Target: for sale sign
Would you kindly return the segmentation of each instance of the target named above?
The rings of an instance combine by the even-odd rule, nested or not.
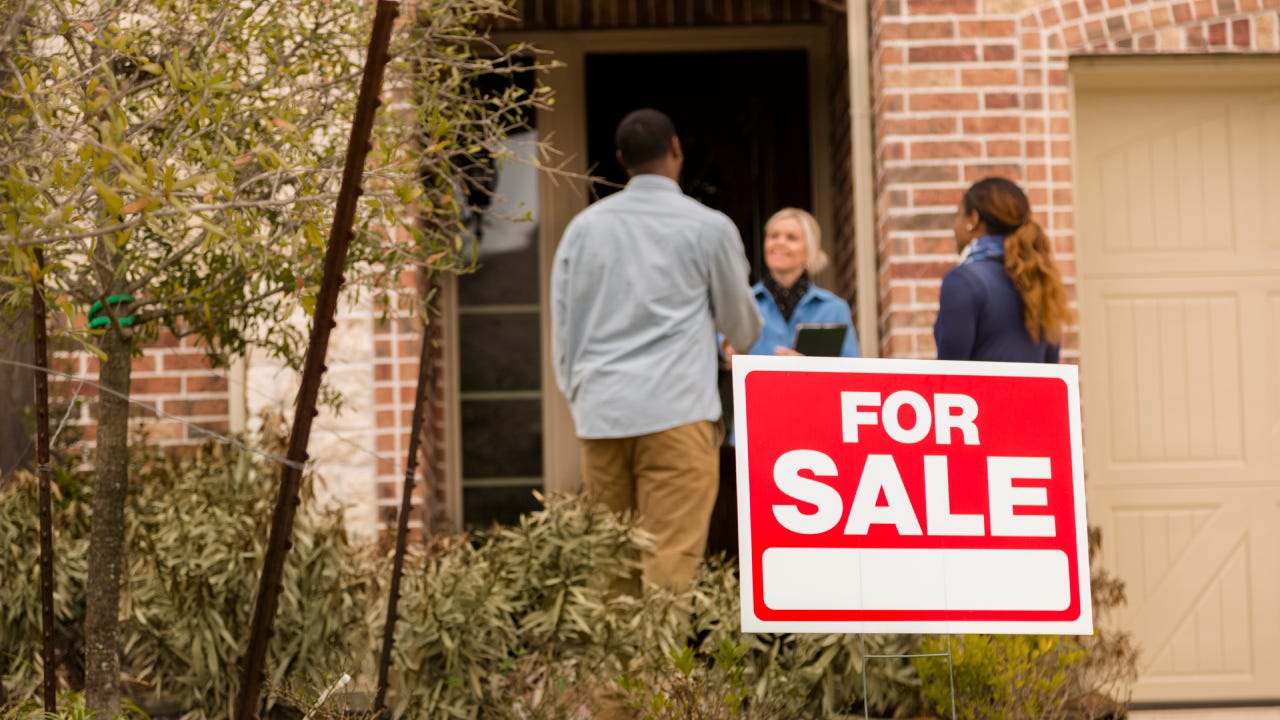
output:
[[[1071,365],[737,356],[733,366],[743,629],[750,632],[904,632],[1089,634],[1092,630],[1077,369]]]

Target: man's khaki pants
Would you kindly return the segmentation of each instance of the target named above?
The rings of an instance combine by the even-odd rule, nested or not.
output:
[[[642,436],[611,439],[583,439],[583,474],[584,490],[589,498],[617,512],[634,511],[640,527],[654,536],[657,551],[644,553],[641,559],[643,584],[680,591],[691,583],[705,551],[709,522],[718,489],[718,452],[722,431],[719,422],[701,421]]]

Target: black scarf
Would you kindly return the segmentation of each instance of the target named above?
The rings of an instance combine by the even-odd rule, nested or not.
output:
[[[798,304],[807,292],[811,284],[806,270],[790,288],[784,288],[776,282],[770,273],[766,272],[763,278],[763,284],[770,294],[784,319],[789,322]]]

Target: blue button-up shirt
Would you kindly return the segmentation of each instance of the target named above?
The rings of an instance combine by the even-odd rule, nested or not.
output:
[[[638,175],[621,191],[592,205],[570,221],[555,255],[551,281],[552,360],[558,385],[569,401],[580,438],[632,437],[722,416],[717,386],[717,329],[743,348],[756,343],[762,324],[746,280],[749,268],[738,231],[730,219],[684,195],[673,180],[655,175]]]
[[[764,321],[761,337],[749,350],[750,355],[773,355],[777,347],[792,347],[798,325],[802,323],[841,323],[848,326],[841,352],[842,357],[858,357],[860,352],[855,330],[852,324],[851,309],[847,302],[835,294],[811,284],[797,305],[790,320],[785,320],[768,289],[761,283],[757,283],[752,289],[759,310]]]

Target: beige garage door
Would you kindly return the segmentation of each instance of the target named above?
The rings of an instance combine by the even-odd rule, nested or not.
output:
[[[1086,466],[1091,521],[1103,527],[1103,561],[1128,583],[1129,604],[1119,620],[1137,635],[1144,651],[1136,700],[1173,702],[1280,698],[1280,60],[1227,60],[1073,64],[1076,123],[1076,183]]]

